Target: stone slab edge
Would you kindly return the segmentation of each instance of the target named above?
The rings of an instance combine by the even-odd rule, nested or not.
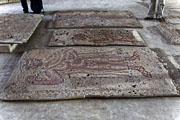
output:
[[[59,45],[54,43],[50,40],[48,44],[49,47],[59,47],[74,46],[131,46],[146,47],[147,46],[147,42],[145,41],[140,33],[141,32],[139,32],[136,30],[132,30],[132,33],[134,37],[135,37],[138,42],[142,42],[141,43],[133,44],[128,44],[124,43],[120,44],[113,44],[99,45],[94,45],[96,44],[92,45],[88,45],[87,44],[85,45],[81,45],[83,44],[79,45],[78,44],[76,45]],[[52,39],[54,33],[53,31],[51,38]]]
[[[175,66],[179,63],[173,62],[176,60],[172,59],[172,56],[169,56],[164,53],[161,49],[155,48],[156,49],[151,49],[155,52],[156,52],[160,62],[164,65],[164,67],[168,72],[169,75],[172,80],[173,84],[175,85],[177,90],[179,91],[178,96],[180,96],[180,68],[179,70],[178,66]]]

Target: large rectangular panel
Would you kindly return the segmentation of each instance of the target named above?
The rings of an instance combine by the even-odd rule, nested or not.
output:
[[[162,24],[158,26],[158,28],[159,30],[168,42],[169,43],[173,45],[180,45],[180,25],[166,24]]]
[[[9,81],[0,97],[4,100],[40,100],[63,99],[70,99],[92,97],[139,97],[162,96],[172,96],[177,95],[177,91],[173,83],[171,78],[168,76],[168,72],[158,60],[156,54],[147,48],[123,47],[106,47],[100,48],[96,47],[92,48],[76,47],[78,48],[69,48],[49,49],[33,50],[25,53],[22,59],[16,69],[12,74]]]
[[[60,29],[62,30],[58,30],[54,31],[52,38],[49,44],[49,46],[63,46],[80,45],[134,45],[145,46],[145,43],[139,33],[135,30],[114,29],[113,29]]]
[[[29,39],[41,21],[42,19],[42,15],[24,14],[5,14],[1,16],[0,17],[0,43],[17,43],[19,44],[26,43]]]
[[[97,27],[99,28],[112,27],[123,28],[121,27],[134,28],[142,28],[142,26],[132,13],[128,11],[69,11],[66,12],[56,12],[53,16],[53,20],[50,22],[49,23],[47,27],[50,28],[89,28]]]

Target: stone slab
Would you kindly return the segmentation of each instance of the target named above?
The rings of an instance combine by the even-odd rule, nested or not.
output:
[[[180,24],[175,25],[173,24],[162,24],[158,26],[158,29],[168,42],[169,43],[173,45],[180,45]]]
[[[52,28],[56,29],[61,28],[92,28],[96,27],[100,28],[111,27],[115,27],[119,28],[123,27],[132,28],[142,28],[142,26],[140,23],[132,13],[128,11],[68,11],[64,12],[57,12],[53,15],[53,19],[47,26],[48,28]]]
[[[24,14],[5,14],[1,16],[0,17],[0,43],[14,43],[19,44],[26,43],[29,39],[41,21],[42,19],[42,15]],[[15,24],[12,24],[13,23]]]
[[[172,24],[180,24],[180,16],[167,16],[169,17],[165,17],[165,22],[169,24],[169,23]],[[180,13],[179,12],[179,14],[180,14]]]
[[[100,46],[107,45],[133,45],[144,46],[146,45],[144,41],[140,35],[136,30],[132,30],[116,29],[62,29],[58,30],[55,30],[53,34],[52,38],[49,43],[49,46],[61,46],[86,45]]]
[[[164,12],[164,16],[165,22],[169,24],[169,23],[172,24],[180,24],[180,9],[168,9],[166,8]]]
[[[12,3],[16,2],[20,2],[20,0],[0,0],[0,4]]]
[[[102,97],[109,98],[116,97],[114,98],[127,97],[140,97],[163,96],[176,96],[178,93],[173,83],[171,78],[168,76],[168,72],[158,60],[157,56],[154,52],[147,48],[141,47],[140,48],[134,47],[96,47],[92,48],[78,47],[74,48],[68,47],[70,48],[46,49],[42,49],[32,50],[24,54],[19,64],[10,77],[9,81],[5,87],[4,92],[0,95],[1,100],[43,100],[66,99],[86,98],[91,97]]]
[[[176,61],[179,65],[180,66],[180,55],[178,56],[174,56],[175,61]],[[179,68],[180,70],[180,67],[179,66]]]

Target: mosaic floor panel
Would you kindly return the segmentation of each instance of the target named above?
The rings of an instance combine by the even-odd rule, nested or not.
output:
[[[116,45],[134,45],[145,46],[145,43],[142,38],[137,31],[133,30],[115,29],[60,29],[62,30],[58,30],[54,31],[52,38],[49,44],[49,46],[60,46],[77,45]]]
[[[69,11],[66,12],[56,12],[53,17],[53,20],[50,22],[49,23],[47,27],[56,29],[59,28],[87,28],[96,27],[100,28],[109,27],[115,27],[122,28],[120,27],[135,28],[142,28],[142,26],[132,13],[128,11]]]
[[[166,39],[168,42],[169,43],[173,45],[180,45],[180,25],[166,24],[162,24],[158,26],[158,28],[159,30]]]
[[[9,81],[0,97],[4,100],[41,100],[64,99],[74,99],[78,98],[99,97],[140,97],[163,96],[172,96],[177,95],[177,91],[172,81],[168,75],[168,72],[158,60],[156,55],[154,52],[147,48],[142,47],[138,48],[132,47],[99,47],[90,48],[80,47],[73,48],[69,47],[70,48],[46,49],[39,49],[30,51],[25,53],[22,58],[19,64],[14,71],[11,76]]]
[[[1,16],[0,17],[0,43],[20,43],[18,44],[26,43],[29,39],[35,30],[37,26],[38,26],[42,19],[42,17],[41,15],[25,14],[5,14]],[[11,24],[14,23],[16,24]]]

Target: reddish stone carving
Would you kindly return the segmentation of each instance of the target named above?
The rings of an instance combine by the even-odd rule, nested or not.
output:
[[[96,48],[98,47],[91,48],[87,48],[82,47],[78,48],[69,48],[53,49],[33,50],[29,52],[25,53],[24,57],[10,78],[10,82],[6,86],[4,95],[1,96],[5,97],[2,99],[59,99],[78,98],[84,96],[109,96],[118,97],[126,95],[127,96],[157,96],[166,94],[171,95],[176,94],[176,90],[171,81],[166,70],[164,69],[162,64],[158,62],[154,53],[147,48],[119,47],[109,48],[111,47]]]

